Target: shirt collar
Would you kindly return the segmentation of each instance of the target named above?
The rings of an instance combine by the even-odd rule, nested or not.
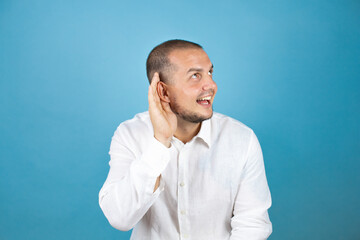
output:
[[[201,123],[201,127],[199,133],[197,134],[197,138],[201,138],[208,146],[210,149],[211,145],[211,119],[207,119],[209,120],[206,120]]]

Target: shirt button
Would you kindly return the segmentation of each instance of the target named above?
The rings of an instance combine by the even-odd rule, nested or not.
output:
[[[182,187],[186,184],[183,182],[181,182],[180,185]]]
[[[187,234],[183,234],[183,238],[188,238],[190,236]]]
[[[183,216],[184,214],[185,216],[186,212],[185,210],[181,210],[180,212]]]

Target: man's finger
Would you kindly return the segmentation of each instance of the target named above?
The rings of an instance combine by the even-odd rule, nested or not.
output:
[[[149,87],[148,98],[149,104],[154,106],[160,107],[160,99],[157,92],[157,87],[158,83],[160,80],[158,73],[156,72],[153,77],[151,83]]]
[[[152,82],[151,80],[152,84],[154,81],[160,81],[159,74],[158,72],[155,72],[152,78]]]
[[[160,101],[159,96],[157,90],[158,84],[160,81],[159,75],[156,71],[152,79],[151,86],[150,84],[152,91],[151,89],[153,97],[156,102],[159,102]]]
[[[157,85],[160,80],[159,75],[157,72],[155,72],[152,79],[151,84],[152,89],[153,93],[153,94],[157,93]]]
[[[165,111],[165,112],[169,113],[173,113],[170,107],[170,104],[166,102],[162,101],[161,102],[162,107]]]
[[[158,97],[157,93],[155,88],[155,92],[154,94],[152,86],[149,86],[148,97],[149,104],[155,106],[159,105],[160,101],[159,96]]]

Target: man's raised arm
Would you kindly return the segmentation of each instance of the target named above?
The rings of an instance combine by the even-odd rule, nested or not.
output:
[[[99,194],[99,204],[109,222],[113,227],[123,231],[127,231],[133,228],[141,219],[155,201],[163,189],[164,184],[161,180],[161,173],[166,167],[170,159],[170,141],[176,129],[176,116],[172,113],[168,104],[160,99],[158,92],[163,90],[159,83],[159,75],[156,73],[149,88],[149,113],[154,132],[154,135],[149,137],[149,141],[145,150],[140,152],[137,140],[138,136],[134,136],[134,130],[127,124],[121,124],[116,131],[112,139],[109,153],[111,157],[109,164],[110,170],[107,178]],[[136,130],[140,133],[142,131]]]

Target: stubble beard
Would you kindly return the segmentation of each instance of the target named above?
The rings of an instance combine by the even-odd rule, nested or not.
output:
[[[171,110],[180,118],[186,121],[193,123],[200,123],[211,118],[213,114],[213,106],[211,106],[211,111],[212,109],[211,115],[208,117],[200,116],[202,115],[195,113],[197,112],[193,112],[183,109],[179,104],[178,106],[177,102],[175,98],[171,105],[170,106]]]

